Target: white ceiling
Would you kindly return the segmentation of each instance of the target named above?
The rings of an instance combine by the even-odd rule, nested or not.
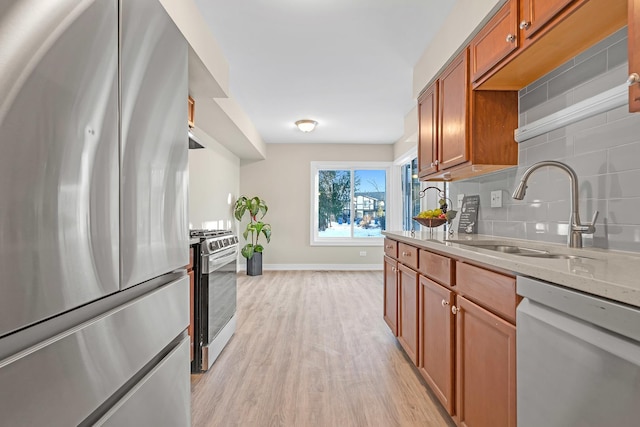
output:
[[[231,95],[246,112],[266,143],[393,143],[403,136],[405,115],[416,105],[412,90],[412,68],[451,9],[456,0],[195,0],[229,63]],[[293,122],[306,117],[320,123],[314,132],[305,134],[296,129]]]

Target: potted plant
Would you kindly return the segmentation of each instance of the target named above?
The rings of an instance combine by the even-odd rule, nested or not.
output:
[[[262,274],[262,253],[264,248],[259,242],[259,237],[263,234],[268,244],[270,242],[271,232],[271,225],[265,223],[260,220],[266,215],[268,208],[265,202],[258,197],[248,198],[242,195],[236,202],[234,206],[234,217],[240,222],[245,214],[249,214],[250,220],[243,234],[244,239],[249,241],[241,250],[241,254],[247,259],[247,275],[254,276]],[[260,213],[260,218],[257,217]]]

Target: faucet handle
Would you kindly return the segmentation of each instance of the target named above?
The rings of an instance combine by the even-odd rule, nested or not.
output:
[[[571,228],[573,232],[576,232],[584,234],[591,234],[595,233],[596,227],[595,229],[595,225],[599,212],[595,211],[593,216],[592,219],[591,223],[585,224],[578,223],[574,224],[573,224]]]
[[[581,231],[582,233],[587,234],[594,234],[596,230],[595,224],[598,216],[599,212],[596,210],[593,215],[592,220],[589,224],[584,225]]]

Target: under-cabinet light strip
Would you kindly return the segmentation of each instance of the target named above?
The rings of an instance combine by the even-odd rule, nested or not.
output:
[[[625,83],[563,109],[519,128],[514,131],[514,140],[519,143],[543,134],[568,125],[603,112],[605,112],[628,103],[628,85]]]

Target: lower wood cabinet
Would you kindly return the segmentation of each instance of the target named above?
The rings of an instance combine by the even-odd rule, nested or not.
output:
[[[419,371],[441,403],[450,414],[454,416],[454,316],[451,309],[455,301],[455,296],[453,292],[429,279],[421,275],[419,281],[420,287],[419,310]]]
[[[398,340],[413,363],[417,365],[419,353],[418,346],[418,273],[415,271],[399,263],[398,267],[399,273],[398,278],[399,300],[399,311]]]
[[[399,260],[384,256],[384,318],[401,345],[439,401],[460,427],[516,427],[516,344],[515,309],[518,302],[514,277],[471,264],[462,259],[455,259],[421,249],[419,258],[413,255],[419,248],[399,242]],[[406,263],[400,258],[403,251]]]
[[[397,261],[390,257],[384,255],[384,312],[383,316],[385,321],[396,337],[398,334],[398,280]]]
[[[457,396],[456,409],[459,426],[468,427],[516,427],[516,328],[511,324],[461,296],[456,296],[456,360]]]

